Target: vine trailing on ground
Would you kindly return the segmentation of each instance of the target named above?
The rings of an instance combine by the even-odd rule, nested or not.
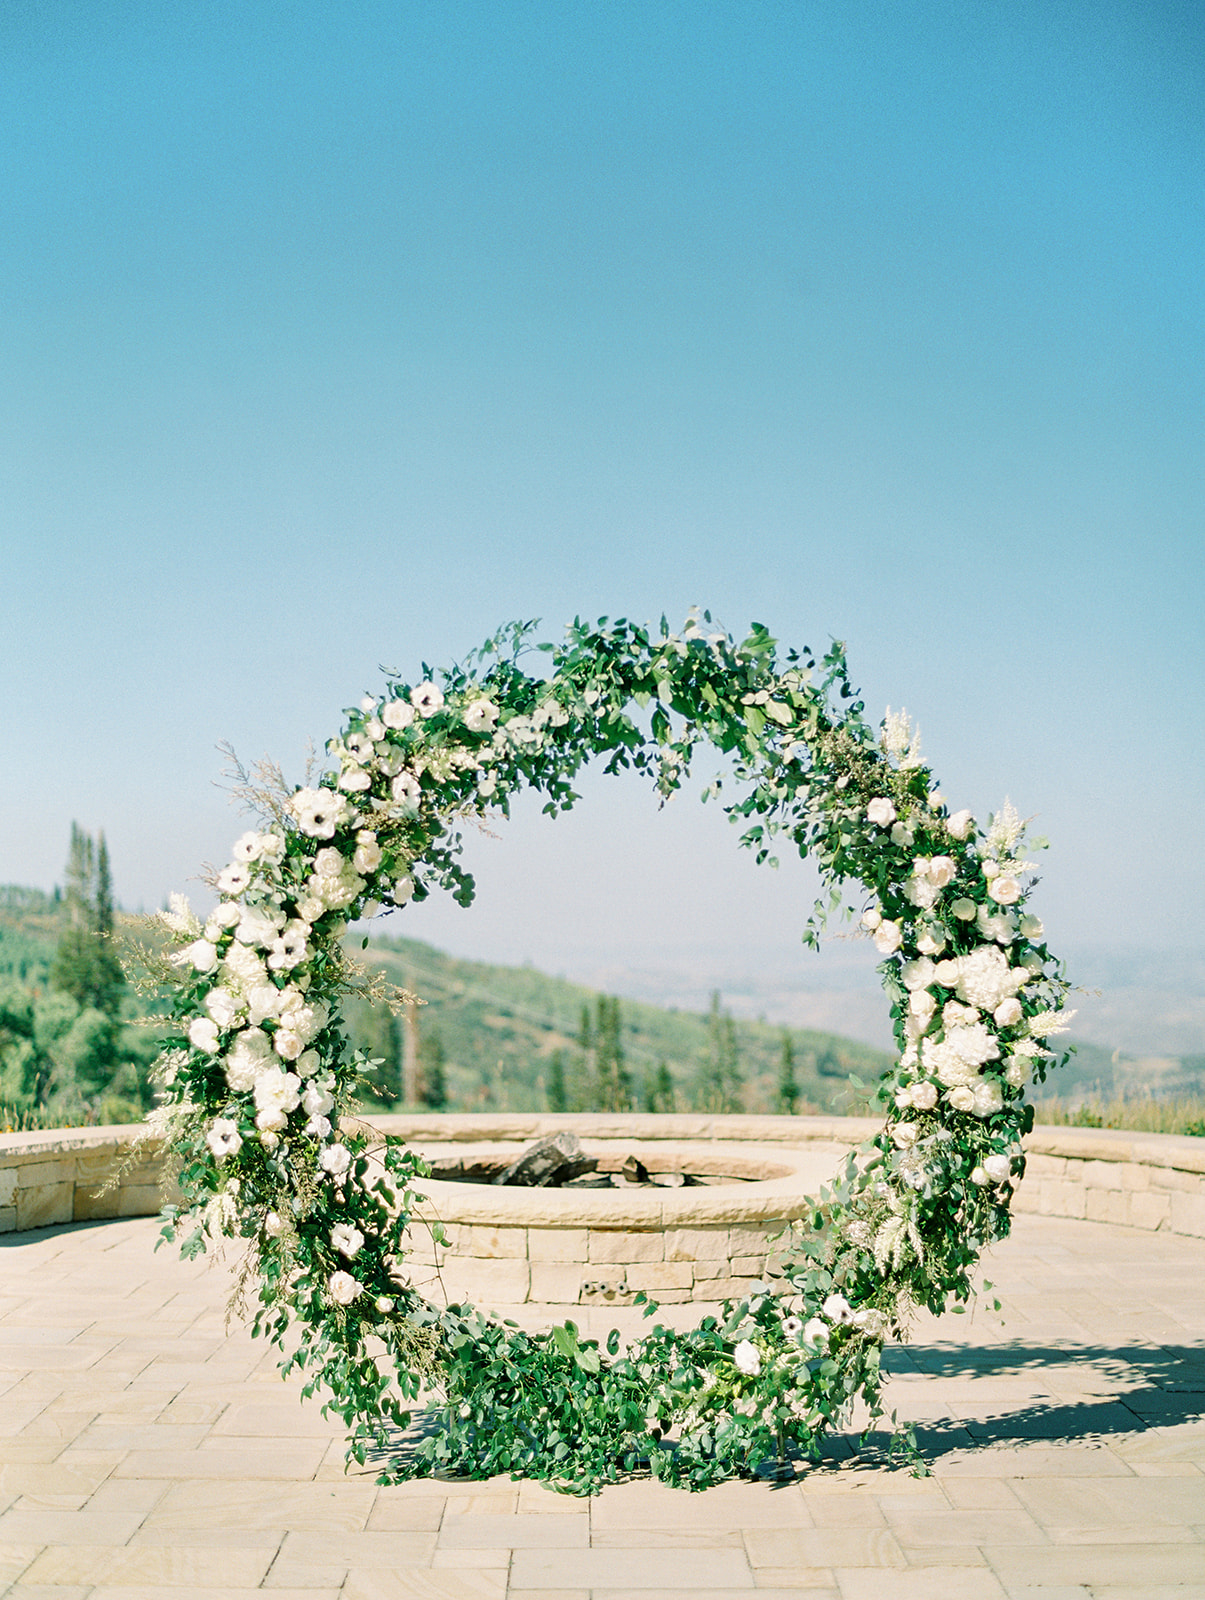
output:
[[[1021,858],[1022,823],[1008,804],[983,829],[967,811],[949,813],[902,714],[872,730],[849,682],[843,650],[790,652],[782,666],[763,626],[738,644],[702,614],[676,634],[620,622],[574,623],[539,674],[523,666],[535,625],[510,624],[461,665],[364,697],[328,748],[330,767],[295,789],[268,767],[242,784],[260,819],[213,881],[219,904],[202,923],[179,898],[163,916],[177,948],[157,969],[170,982],[174,1035],[160,1065],[165,1099],[151,1125],[181,1156],[184,1203],[164,1228],[189,1253],[224,1235],[247,1241],[241,1292],[255,1294],[254,1328],[276,1341],[349,1427],[351,1457],[386,1451],[423,1393],[438,1391],[437,1428],[381,1480],[442,1470],[483,1476],[506,1470],[586,1493],[636,1467],[693,1490],[754,1469],[767,1458],[817,1454],[822,1436],[860,1399],[879,1417],[882,1343],[905,1335],[911,1311],[967,1301],[979,1252],[1008,1231],[1010,1191],[1025,1167],[1019,1139],[1033,1121],[1023,1093],[1031,1074],[1043,1079],[1068,986],[1027,903],[1032,865]],[[627,1348],[582,1339],[572,1322],[535,1335],[464,1306],[437,1307],[421,1298],[405,1277],[403,1234],[424,1168],[408,1151],[349,1116],[366,1060],[348,1049],[338,1007],[347,992],[385,997],[385,986],[344,953],[347,924],[445,888],[467,906],[475,885],[460,863],[462,825],[506,813],[518,790],[538,789],[551,816],[574,806],[574,778],[591,757],[647,774],[666,799],[681,787],[701,744],[730,756],[732,773],[709,784],[761,862],[785,846],[818,861],[826,891],[803,928],[810,945],[854,885],[863,927],[878,949],[900,1055],[876,1089],[885,1124],[784,1237],[775,1278],[684,1333],[657,1325]]]

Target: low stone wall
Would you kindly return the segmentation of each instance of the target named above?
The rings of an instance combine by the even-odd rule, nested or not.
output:
[[[1014,1211],[1119,1224],[1146,1230],[1205,1238],[1205,1138],[1091,1129],[1038,1126],[1025,1141],[1027,1157],[1026,1175],[1013,1200]]]
[[[1015,1211],[1122,1224],[1144,1230],[1205,1237],[1205,1139],[1109,1130],[1039,1127],[1027,1139],[1028,1172],[1014,1199]],[[148,1140],[129,1161],[139,1124],[0,1135],[0,1233],[96,1219],[155,1214],[164,1202],[162,1149]],[[668,1117],[505,1115],[491,1116],[429,1115],[372,1118],[380,1128],[424,1148],[479,1142],[525,1142],[562,1127],[572,1127],[582,1138],[703,1142],[720,1140],[747,1146],[856,1145],[876,1129],[870,1119],[695,1116]],[[586,1283],[615,1283],[603,1238],[581,1261],[543,1254],[515,1217],[508,1235],[495,1217],[457,1224],[457,1244],[498,1277],[498,1300],[507,1274],[554,1286],[548,1268],[598,1266]],[[764,1220],[740,1215],[690,1223],[698,1238],[679,1238],[669,1217],[661,1256],[630,1265],[660,1269],[646,1286],[627,1275],[628,1286],[672,1291],[677,1251],[690,1248],[697,1262],[691,1285],[721,1259],[746,1265],[764,1253]],[[716,1204],[739,1204],[739,1191],[715,1190]],[[482,1190],[477,1202],[490,1207],[506,1191]],[[580,1243],[568,1228],[558,1245],[576,1252]],[[127,1163],[115,1185],[108,1186],[123,1162]]]
[[[134,1142],[143,1131],[141,1124],[74,1129],[35,1131],[0,1135],[0,1233],[106,1218],[156,1214],[175,1191],[165,1196],[164,1153],[158,1141],[147,1141],[134,1150]]]

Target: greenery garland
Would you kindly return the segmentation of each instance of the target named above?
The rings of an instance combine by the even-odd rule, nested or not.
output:
[[[885,1339],[904,1337],[911,1311],[967,1301],[981,1249],[1008,1233],[1010,1192],[1024,1170],[1025,1082],[1044,1075],[1068,985],[1027,905],[1032,864],[1021,859],[1022,823],[1008,804],[982,829],[968,811],[948,813],[905,715],[872,730],[849,683],[842,647],[776,659],[775,641],[758,625],[741,644],[695,612],[680,634],[616,621],[571,625],[564,645],[532,644],[533,624],[507,626],[462,665],[363,699],[328,748],[331,766],[293,790],[270,768],[244,783],[262,818],[212,880],[221,898],[202,925],[180,898],[162,916],[177,947],[170,959],[174,1035],[162,1061],[163,1103],[151,1121],[182,1159],[183,1204],[163,1230],[191,1254],[222,1235],[245,1240],[244,1288],[255,1287],[254,1332],[268,1334],[349,1426],[349,1457],[392,1456],[380,1481],[440,1470],[484,1476],[507,1470],[585,1493],[635,1468],[695,1489],[791,1455],[816,1456],[822,1436],[860,1398],[880,1417],[880,1355]],[[735,788],[724,806],[761,862],[783,841],[818,862],[826,890],[803,931],[812,946],[847,885],[859,885],[861,924],[878,948],[900,1056],[877,1088],[886,1123],[783,1239],[777,1277],[683,1334],[658,1325],[623,1351],[614,1331],[601,1349],[569,1323],[532,1335],[464,1306],[435,1307],[408,1286],[400,1243],[423,1164],[349,1116],[366,1061],[350,1052],[339,1019],[340,995],[380,986],[344,952],[348,924],[446,887],[466,906],[475,886],[459,862],[462,824],[507,811],[517,790],[539,789],[552,816],[575,804],[574,777],[591,757],[648,774],[665,798],[680,788],[700,742],[731,757],[732,775],[712,782],[704,798]],[[396,1433],[431,1392],[439,1394],[437,1428],[400,1461]],[[545,674],[523,670],[529,649],[549,652]]]

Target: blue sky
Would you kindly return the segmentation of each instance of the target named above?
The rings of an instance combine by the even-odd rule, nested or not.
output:
[[[71,819],[108,833],[122,902],[152,906],[225,851],[242,824],[218,788],[220,740],[300,774],[305,752],[387,668],[453,661],[505,619],[541,616],[551,637],[575,614],[678,618],[698,602],[738,631],[757,618],[789,646],[842,638],[871,710],[907,705],[950,799],[985,812],[1009,795],[1052,841],[1039,900],[1054,942],[1200,950],[1202,774],[1202,106],[1205,25],[1198,7],[1173,3],[610,3],[74,3],[4,8],[0,258],[0,608],[6,780],[0,792],[0,880],[49,886],[61,877]],[[427,911],[403,928],[472,952],[552,963],[568,942],[736,956],[791,945],[809,889],[800,874],[766,885],[705,813],[684,800],[664,818],[639,790],[602,783],[558,833],[520,816],[506,841],[483,844],[480,908]]]

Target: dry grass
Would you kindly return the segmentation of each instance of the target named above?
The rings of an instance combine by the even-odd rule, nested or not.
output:
[[[1160,1133],[1184,1134],[1205,1137],[1205,1095],[1187,1095],[1178,1097],[1158,1098],[1146,1096],[1104,1098],[1091,1096],[1068,1106],[1058,1099],[1034,1100],[1036,1124],[1105,1128]]]

